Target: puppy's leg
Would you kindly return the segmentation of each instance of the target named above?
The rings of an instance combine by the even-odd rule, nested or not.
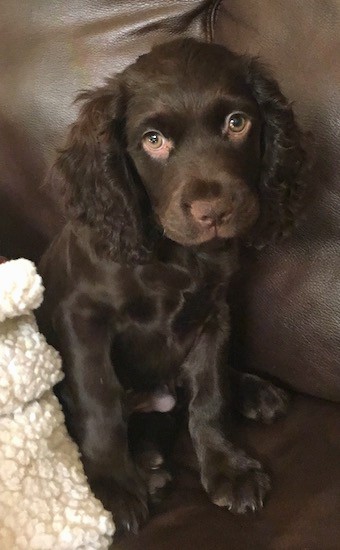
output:
[[[233,444],[229,437],[227,426],[227,434],[223,435],[221,422],[223,399],[228,400],[228,388],[222,393],[222,371],[225,367],[225,349],[228,336],[227,314],[210,319],[204,328],[195,346],[190,353],[184,366],[188,379],[191,392],[191,400],[189,406],[189,429],[199,462],[202,482],[203,486],[215,504],[226,507],[230,510],[237,513],[243,513],[250,510],[254,511],[262,507],[265,496],[270,487],[270,481],[268,476],[262,469],[261,464]]]
[[[64,362],[66,390],[71,401],[71,431],[80,448],[83,463],[91,488],[107,509],[113,513],[118,535],[124,532],[137,532],[139,524],[147,518],[147,493],[145,483],[139,475],[129,453],[128,445],[126,417],[123,394],[111,363],[110,350],[111,343],[109,323],[92,303],[84,304],[84,296],[81,305],[76,298],[63,309],[56,322],[61,351]]]
[[[266,423],[271,423],[286,414],[290,403],[290,398],[289,393],[268,381],[263,379],[256,375],[242,372],[230,368],[230,376],[231,382],[236,394],[235,403],[236,407],[242,415],[250,419],[260,421]]]

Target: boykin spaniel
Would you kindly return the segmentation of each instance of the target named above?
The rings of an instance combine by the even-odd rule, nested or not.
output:
[[[137,453],[129,439],[131,417],[165,419],[178,410],[179,390],[186,400],[188,425],[200,472],[201,482],[211,501],[236,513],[259,510],[271,483],[260,463],[234,444],[230,437],[230,408],[237,391],[240,410],[248,417],[270,421],[286,410],[287,393],[254,375],[238,373],[227,367],[227,352],[230,322],[226,299],[228,283],[237,265],[237,250],[241,243],[258,247],[289,233],[295,221],[303,188],[301,174],[305,157],[293,111],[274,80],[256,59],[236,55],[219,45],[199,42],[193,39],[180,39],[157,46],[122,72],[108,79],[103,86],[80,94],[81,110],[54,165],[61,176],[67,223],[43,257],[40,268],[47,290],[40,317],[43,328],[63,356],[65,379],[59,390],[70,432],[79,445],[84,467],[93,491],[114,516],[118,532],[135,531],[147,517],[150,494],[155,491],[155,473],[164,471],[163,456],[155,441],[139,442]],[[144,427],[145,439],[153,431]]]

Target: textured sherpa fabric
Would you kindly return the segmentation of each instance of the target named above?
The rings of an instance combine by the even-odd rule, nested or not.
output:
[[[69,439],[64,423],[64,418],[57,398],[49,392],[45,397],[31,403],[13,415],[0,418],[0,546],[1,550],[36,550],[51,549],[60,550],[83,549],[107,549],[114,531],[110,514],[104,511],[101,504],[91,493],[80,462],[76,445]]]
[[[91,492],[80,461],[78,449],[67,433],[60,404],[50,388],[62,378],[60,356],[38,332],[34,316],[29,310],[41,304],[43,292],[42,284],[33,264],[26,260],[17,260],[0,265],[0,365],[0,550],[84,550],[107,549],[111,543],[114,527],[111,516]]]
[[[7,319],[0,324],[0,415],[13,413],[31,400],[40,398],[43,393],[62,379],[61,362],[60,357],[56,350],[47,344],[45,339],[38,331],[34,315],[26,315],[15,318]],[[0,266],[0,274],[2,269]]]
[[[2,263],[0,269],[0,322],[6,318],[10,318],[29,313],[34,309],[38,308],[42,302],[43,298],[43,289],[41,277],[37,273],[35,266],[31,261],[24,259],[19,259]]]

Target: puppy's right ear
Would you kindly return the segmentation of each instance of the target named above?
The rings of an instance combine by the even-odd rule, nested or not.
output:
[[[137,189],[129,168],[124,147],[124,116],[127,100],[123,84],[118,77],[108,80],[105,86],[89,91],[82,92],[76,100],[83,102],[77,121],[71,126],[65,146],[59,153],[55,166],[62,173],[66,209],[69,217],[89,226],[97,236],[95,240],[97,252],[123,263],[133,263],[141,261],[145,255],[145,249],[143,243],[143,230]]]

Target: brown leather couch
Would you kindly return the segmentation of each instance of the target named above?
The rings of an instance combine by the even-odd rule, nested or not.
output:
[[[262,459],[273,473],[274,487],[264,511],[256,515],[235,517],[209,503],[199,484],[184,441],[175,454],[177,474],[173,491],[139,535],[122,542],[119,547],[124,550],[255,550],[340,550],[340,398],[340,252],[339,115],[340,0],[225,0],[221,1],[179,0],[2,0],[0,23],[0,254],[10,257],[25,256],[36,261],[62,222],[57,199],[42,182],[67,126],[76,114],[72,101],[78,89],[101,83],[106,74],[120,70],[155,43],[177,36],[189,35],[224,44],[236,51],[258,55],[270,64],[288,97],[293,101],[301,125],[315,136],[310,146],[311,170],[303,222],[292,239],[259,253],[245,251],[241,270],[234,290],[235,356],[240,367],[266,373],[280,379],[297,391],[289,416],[272,426],[262,426],[240,420],[235,429],[236,437]]]

